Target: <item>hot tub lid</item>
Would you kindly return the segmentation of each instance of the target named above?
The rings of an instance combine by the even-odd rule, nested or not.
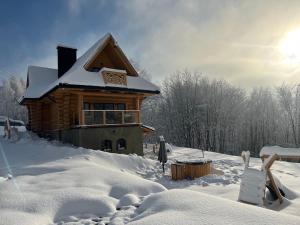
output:
[[[210,163],[213,161],[209,159],[179,159],[175,161],[177,162],[175,163],[188,164],[197,164],[201,165],[205,164]]]

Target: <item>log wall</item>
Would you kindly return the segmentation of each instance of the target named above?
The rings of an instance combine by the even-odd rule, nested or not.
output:
[[[115,104],[122,103],[126,104],[126,110],[140,110],[142,100],[145,97],[141,94],[134,94],[93,92],[84,92],[58,89],[50,95],[40,100],[32,101],[26,103],[29,113],[29,124],[33,132],[41,134],[48,131],[62,130],[70,128],[80,124],[84,124],[82,111],[84,102],[92,103],[111,103]]]

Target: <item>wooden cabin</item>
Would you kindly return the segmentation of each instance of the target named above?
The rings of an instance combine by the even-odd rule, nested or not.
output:
[[[20,104],[27,106],[28,114],[29,128],[40,136],[55,139],[82,147],[114,152],[143,154],[142,147],[143,133],[150,133],[149,127],[142,124],[140,112],[142,101],[149,96],[160,93],[159,88],[141,77],[129,61],[111,34],[106,34],[81,56],[77,58],[76,49],[61,45],[57,46],[58,64],[58,69],[33,66],[28,66],[27,83],[27,88]]]

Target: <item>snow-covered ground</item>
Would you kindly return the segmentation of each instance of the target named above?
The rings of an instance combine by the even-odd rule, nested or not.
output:
[[[169,168],[163,176],[160,165],[152,152],[152,148],[146,149],[145,157],[121,155],[73,147],[53,142],[51,143],[30,135],[14,143],[0,137],[0,225],[20,224],[24,225],[73,224],[168,224],[257,224],[300,224],[300,181],[299,177],[300,163],[276,162],[272,168],[274,173],[285,186],[289,188],[287,198],[281,206],[276,202],[268,206],[271,210],[237,202],[240,181],[244,166],[240,157],[205,152],[205,157],[212,159],[215,170],[213,175],[193,180],[174,181],[170,180]],[[202,152],[196,149],[180,148],[174,148],[169,155],[168,165],[176,159],[202,157]],[[258,168],[262,165],[260,159],[251,159],[250,166]]]

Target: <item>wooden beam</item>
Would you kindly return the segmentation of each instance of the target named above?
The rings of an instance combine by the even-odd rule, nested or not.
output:
[[[78,103],[77,107],[78,115],[79,125],[84,125],[84,121],[83,108],[83,96],[80,94],[78,94]]]
[[[270,169],[273,164],[276,160],[280,159],[280,157],[276,154],[272,154],[274,155],[270,155],[267,159],[263,160],[263,163],[266,163],[263,169],[265,169],[267,173],[268,178],[269,176],[270,183],[277,196],[281,205],[282,201],[283,203],[283,197],[280,192],[279,189],[276,184],[273,176]],[[262,159],[264,159],[263,156]]]
[[[270,180],[270,182],[279,200],[280,204],[283,202],[283,197],[280,192],[279,189],[276,184],[272,174],[270,170],[271,169],[267,169],[267,174]]]
[[[101,48],[98,48],[96,53],[88,60],[84,66],[85,69],[88,70],[89,70],[90,65],[93,63],[93,62],[99,55],[102,51],[107,45],[111,39],[111,37],[107,39],[106,39],[104,43],[102,44]]]
[[[80,94],[84,96],[89,96],[112,97],[116,97],[129,98],[140,96],[142,97],[146,95],[147,94],[141,93],[132,93],[122,92],[118,93],[105,91],[93,91],[91,92],[79,90],[73,90],[69,89],[71,90],[67,92],[73,94]]]
[[[137,97],[136,100],[136,109],[139,110],[140,110],[140,104],[139,97]],[[140,112],[138,112],[137,115],[137,123],[141,123],[140,114]]]
[[[267,170],[270,169],[274,162],[279,159],[279,156],[276,154],[272,155],[271,157],[267,162],[265,166],[266,171]]]

